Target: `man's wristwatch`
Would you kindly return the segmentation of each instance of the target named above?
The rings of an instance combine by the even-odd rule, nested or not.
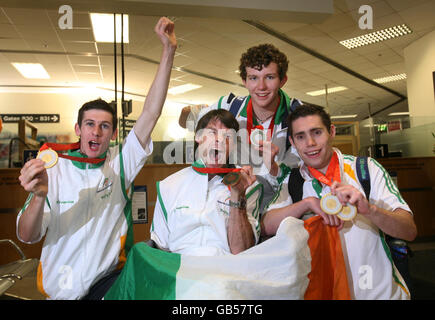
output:
[[[229,202],[229,206],[232,207],[240,209],[246,209],[246,198],[241,198],[239,201],[235,202],[234,202],[230,200]]]

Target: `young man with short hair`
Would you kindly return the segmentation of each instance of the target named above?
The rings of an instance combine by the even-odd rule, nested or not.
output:
[[[375,159],[367,158],[371,189],[369,200],[365,197],[363,188],[358,179],[356,157],[342,154],[338,149],[332,147],[332,142],[335,136],[335,127],[331,123],[330,116],[319,106],[303,105],[289,115],[288,121],[290,133],[290,140],[302,159],[299,170],[303,179],[303,200],[294,203],[289,193],[288,183],[292,183],[287,176],[280,188],[280,192],[269,207],[262,221],[262,232],[268,235],[273,235],[284,218],[291,217],[300,218],[306,213],[311,212],[321,215],[327,224],[338,226],[346,267],[351,297],[355,299],[409,299],[410,297],[406,284],[393,263],[383,234],[411,241],[416,237],[417,232],[412,213],[386,171]],[[343,222],[338,220],[336,215],[327,215],[320,203],[320,199],[329,193],[336,196],[342,206],[350,204],[356,208],[357,214],[353,220]]]
[[[101,100],[89,101],[80,109],[75,131],[80,138],[79,142],[70,146],[52,145],[60,151],[68,149],[68,155],[59,155],[57,162],[53,161],[50,169],[42,159],[34,159],[24,164],[19,178],[24,189],[31,194],[17,217],[17,235],[20,240],[27,243],[39,242],[45,235],[38,271],[38,289],[49,299],[80,299],[84,297],[95,299],[101,298],[114,279],[107,280],[106,285],[101,286],[101,281],[114,275],[114,271],[123,267],[129,249],[133,244],[131,204],[127,191],[152,151],[151,133],[160,115],[166,97],[172,65],[177,45],[173,22],[163,16],[156,25],[155,31],[163,46],[160,64],[144,104],[143,110],[134,127],[122,144],[109,149],[109,142],[117,137],[116,115],[109,104]],[[94,293],[94,286],[98,281],[99,286]],[[56,153],[51,152],[51,158],[56,157]]]

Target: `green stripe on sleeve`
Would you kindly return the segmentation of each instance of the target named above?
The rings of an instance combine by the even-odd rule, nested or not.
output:
[[[122,146],[122,144],[119,144],[119,150],[120,168],[120,173],[121,185],[122,191],[124,196],[127,201],[130,200],[130,199],[127,194],[125,186],[125,178],[123,161]]]
[[[391,253],[390,248],[389,248],[385,238],[385,233],[379,229],[379,234],[383,248],[392,266],[392,275],[395,282],[400,285],[400,287],[404,288],[406,287],[399,279],[395,271],[394,264]]]
[[[400,203],[405,204],[405,202],[401,196],[399,191],[397,188],[397,187],[392,180],[389,174],[381,164],[374,159],[372,157],[370,160],[382,171],[384,180],[388,190],[394,195],[395,195]]]
[[[246,194],[246,199],[249,199],[256,191],[260,192],[260,193],[256,200],[255,207],[252,213],[252,216],[259,222],[260,211],[260,204],[262,203],[263,195],[263,188],[264,188],[262,184],[257,184],[255,187]],[[256,232],[259,237],[260,234],[260,223],[259,223],[258,223],[256,227]]]
[[[25,211],[30,203],[30,202],[34,195],[33,193],[29,193],[29,194],[24,204],[22,209],[20,210],[23,212]],[[50,210],[51,210],[51,206],[49,201],[47,196],[45,199],[45,201],[46,203]]]
[[[222,107],[221,103],[222,105],[222,101],[224,97],[225,96],[221,96],[221,97],[218,102],[218,108],[216,109],[221,109]]]
[[[130,186],[130,198],[128,195],[125,186],[125,178],[123,160],[122,148],[122,144],[119,144],[119,148],[120,170],[120,176],[121,186],[122,192],[126,201],[123,211],[127,224],[127,230],[125,248],[126,256],[127,256],[134,243],[133,223],[132,212],[132,199],[134,191],[134,187],[133,182]]]
[[[162,199],[160,191],[160,181],[157,181],[156,186],[158,198],[159,202],[164,214],[166,222],[168,221],[168,217],[167,212]]]

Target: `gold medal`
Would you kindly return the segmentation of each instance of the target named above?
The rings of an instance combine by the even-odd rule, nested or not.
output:
[[[45,163],[44,167],[47,169],[52,167],[56,164],[58,160],[58,153],[50,148],[47,149],[45,149],[39,152],[37,156],[37,159],[40,159],[45,162]]]
[[[224,177],[222,181],[225,185],[229,186],[233,186],[237,184],[240,180],[241,177],[240,173],[236,172],[228,172]]]
[[[325,195],[320,199],[320,205],[322,210],[326,213],[330,215],[335,215],[341,211],[342,210],[342,206],[338,198],[330,193],[329,193]]]
[[[355,206],[351,204],[347,203],[337,215],[338,217],[339,218],[344,221],[349,221],[355,218],[356,214],[357,214],[357,210]]]

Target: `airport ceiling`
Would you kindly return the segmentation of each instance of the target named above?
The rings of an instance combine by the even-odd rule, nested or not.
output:
[[[278,22],[268,21],[184,16],[182,12],[169,17],[175,20],[175,28],[179,43],[171,77],[170,87],[188,83],[199,84],[201,88],[177,95],[168,94],[168,100],[186,104],[211,103],[230,92],[240,95],[247,95],[237,72],[240,55],[249,47],[263,43],[272,43],[288,55],[290,61],[287,84],[283,88],[289,95],[308,102],[328,107],[332,115],[358,114],[357,118],[348,120],[363,120],[369,115],[384,116],[391,112],[408,111],[407,101],[406,79],[377,85],[372,79],[406,73],[404,49],[413,42],[435,29],[435,0],[333,0],[334,12],[320,22],[306,23],[299,21]],[[114,71],[113,44],[96,42],[93,34],[89,13],[94,11],[91,5],[97,1],[83,1],[73,0],[68,2],[73,9],[73,29],[59,29],[58,22],[60,15],[58,9],[62,1],[0,1],[0,89],[50,88],[89,85],[114,90]],[[153,78],[161,52],[160,44],[153,31],[158,16],[148,16],[129,10],[129,43],[124,45],[125,79],[125,91],[136,95],[139,99],[145,96]],[[404,23],[413,31],[408,35],[353,49],[346,49],[339,41]],[[50,75],[50,79],[42,80],[25,79],[11,64],[13,62],[30,62],[41,63]],[[357,11],[362,4],[369,4],[373,10],[373,30],[361,30],[357,24],[361,14]],[[324,89],[325,85],[329,88],[343,86],[349,88],[344,91],[311,97],[307,92]],[[121,60],[118,58],[118,91],[121,85]],[[115,9],[105,6],[104,11],[121,13],[120,8]]]

